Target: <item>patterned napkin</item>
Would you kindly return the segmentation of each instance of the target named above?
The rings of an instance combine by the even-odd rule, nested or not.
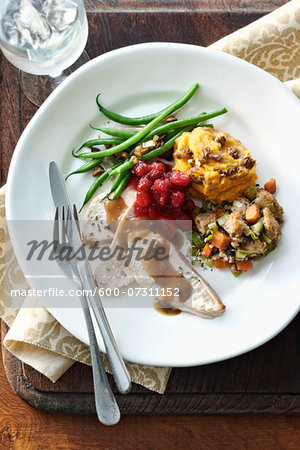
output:
[[[90,365],[90,356],[89,347],[76,339],[56,321],[54,317],[40,304],[38,299],[26,299],[26,308],[17,309],[12,307],[12,299],[8,296],[11,288],[28,289],[29,287],[17,263],[13,250],[5,240],[5,185],[0,191],[0,281],[0,317],[9,325],[10,329],[4,341],[6,348],[20,359],[45,375],[54,382],[76,361]],[[242,29],[222,39],[210,47],[216,50],[226,52],[248,61],[264,69],[284,82],[300,99],[300,0],[293,0],[272,13]],[[161,393],[165,391],[171,368],[157,367],[128,363],[127,366],[133,382],[140,384],[151,390]],[[10,274],[13,269],[13,278]],[[11,277],[14,281],[13,287]]]

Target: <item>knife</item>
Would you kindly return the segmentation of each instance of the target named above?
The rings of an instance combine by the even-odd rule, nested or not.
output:
[[[88,294],[87,297],[92,309],[103,340],[111,370],[115,380],[119,392],[124,394],[130,391],[131,387],[131,380],[128,372],[123,360],[112,332],[98,292],[98,287],[94,278],[87,258],[76,260],[77,267],[83,288],[88,293],[95,292],[95,295]],[[52,195],[55,206],[60,207],[64,206],[69,208],[70,216],[70,226],[68,230],[68,236],[71,246],[75,249],[84,248],[73,214],[73,209],[69,199],[59,170],[56,163],[52,161],[49,166],[49,176]]]

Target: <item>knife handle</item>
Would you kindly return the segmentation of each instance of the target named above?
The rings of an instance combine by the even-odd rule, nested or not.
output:
[[[81,268],[78,262],[78,270],[82,285],[87,294],[87,298],[95,316],[96,321],[100,330],[106,351],[111,370],[119,392],[125,394],[129,392],[131,388],[131,379],[119,350],[111,329],[98,292],[98,287],[93,277],[90,269],[86,271],[88,264]],[[92,291],[96,295],[91,295]]]
[[[81,297],[81,302],[88,332],[92,362],[93,382],[94,386],[96,411],[100,422],[106,425],[113,425],[119,422],[120,418],[120,411],[117,403],[108,381],[99,349],[89,308],[88,302],[84,296]]]

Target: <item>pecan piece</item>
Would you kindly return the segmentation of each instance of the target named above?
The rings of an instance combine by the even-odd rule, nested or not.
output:
[[[221,160],[223,156],[221,152],[212,152],[210,153],[209,153],[208,157],[213,160],[216,161],[221,161]]]
[[[228,149],[228,154],[234,159],[239,159],[240,155],[240,153],[237,147],[234,146],[234,147]]]
[[[235,174],[237,171],[238,173],[239,167],[237,166],[233,167],[232,167],[228,169],[227,170],[227,175],[229,176]]]
[[[209,158],[210,150],[211,150],[210,147],[204,147],[202,150],[201,160],[207,160],[208,156]]]
[[[185,155],[186,157],[190,159],[191,158],[193,158],[193,153],[191,149],[187,148],[182,148],[181,150]]]
[[[231,167],[228,169],[223,170],[221,169],[217,169],[217,171],[220,175],[221,176],[228,176],[232,175],[238,171],[239,169],[239,167]]]
[[[125,151],[121,151],[123,152],[116,153],[115,156],[119,159],[125,159],[129,157],[129,154]]]
[[[104,171],[103,167],[100,166],[96,167],[93,171],[93,176],[95,177],[99,175],[104,172]]]
[[[168,123],[172,122],[177,121],[177,118],[174,116],[170,116],[166,118],[164,122]]]
[[[196,184],[202,185],[203,184],[205,179],[204,176],[200,175],[196,176],[197,175],[190,174],[190,177],[193,183],[194,182]]]
[[[190,160],[189,158],[187,162],[192,166],[195,166],[195,161],[192,157]]]
[[[177,152],[174,153],[174,158],[181,159],[186,159],[186,157],[183,153]]]
[[[134,151],[134,155],[137,157],[141,157],[150,150],[148,149],[150,148],[144,148],[142,147],[144,146],[140,145],[136,147]]]
[[[255,164],[257,162],[251,158],[251,157],[247,155],[244,159],[243,163],[246,168],[250,170]]]
[[[226,142],[226,137],[223,135],[217,135],[215,139],[214,138],[215,142],[220,143],[221,146],[224,146]]]
[[[199,174],[197,168],[191,168],[188,172],[192,181],[197,184],[203,184],[205,178],[204,177],[204,176]]]
[[[132,157],[131,155],[130,162],[135,165],[138,164],[139,160],[138,159],[134,154]]]
[[[159,135],[159,139],[163,141],[166,139],[167,135],[167,133],[162,133],[164,134]]]

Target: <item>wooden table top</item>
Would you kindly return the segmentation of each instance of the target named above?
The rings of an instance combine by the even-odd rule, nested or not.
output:
[[[85,448],[90,449],[178,449],[206,448],[211,449],[295,449],[299,447],[299,428],[300,420],[299,416],[278,415],[258,416],[241,415],[237,416],[201,416],[197,415],[173,416],[123,416],[119,424],[111,428],[100,425],[96,416],[85,416],[53,414],[39,411],[29,406],[13,393],[6,377],[2,362],[0,362],[0,449],[27,449],[46,448],[79,449]],[[184,10],[192,13],[196,11],[208,11],[216,14],[227,9],[229,17],[234,12],[240,23],[232,23],[228,19],[220,32],[224,35],[232,29],[237,28],[285,3],[284,0],[210,0],[86,0],[86,7],[89,12],[131,13],[138,11],[149,13],[167,12],[171,14]],[[1,96],[1,131],[5,136],[7,147],[3,145],[0,157],[2,185],[5,182],[13,149],[21,130],[27,123],[34,109],[31,104],[21,96],[16,85],[14,89],[16,104],[6,103],[5,89]],[[3,83],[16,83],[16,71],[12,66],[9,70],[9,76]],[[16,119],[18,123],[12,123],[6,128],[6,117],[7,113]],[[110,46],[110,36],[106,36],[103,49]],[[204,45],[208,45],[212,36],[204,35]],[[120,29],[120,35],[115,39],[121,44],[122,34]],[[93,48],[89,42],[89,50],[93,56]]]

